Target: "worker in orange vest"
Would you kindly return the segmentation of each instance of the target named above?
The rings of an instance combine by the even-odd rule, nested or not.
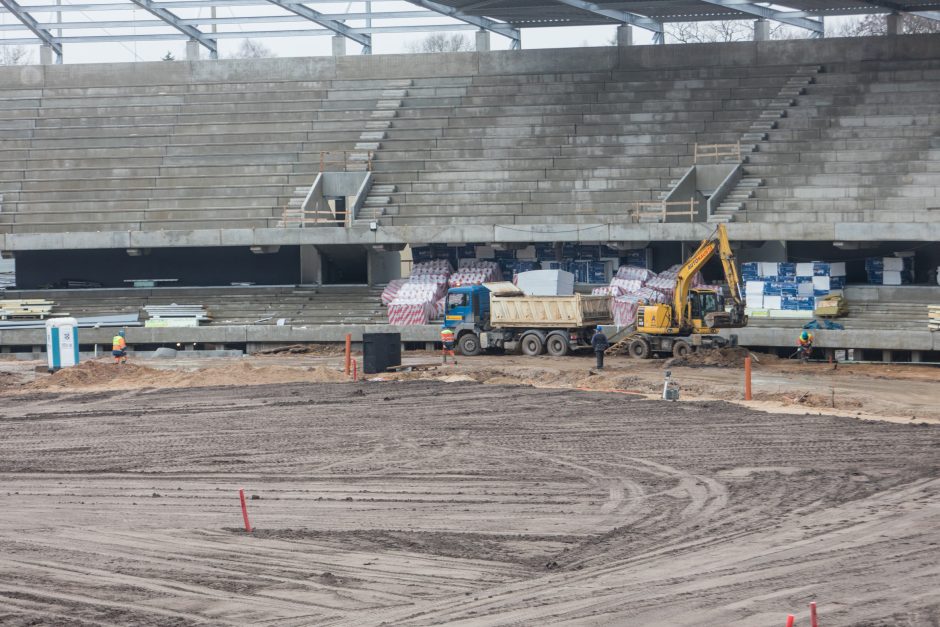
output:
[[[452,356],[454,365],[456,365],[457,361],[455,355],[454,333],[452,329],[445,327],[441,330],[440,334],[442,345],[442,363],[447,365],[447,355]]]
[[[126,352],[127,346],[125,338],[125,331],[121,330],[117,335],[113,337],[112,344],[112,354],[114,358],[114,364],[127,364],[127,356]]]

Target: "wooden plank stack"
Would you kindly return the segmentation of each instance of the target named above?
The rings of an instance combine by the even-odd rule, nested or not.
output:
[[[940,305],[928,305],[928,330],[933,331],[940,331]]]
[[[181,305],[176,303],[168,305],[148,305],[144,307],[149,318],[145,323],[146,327],[160,328],[167,327],[194,327],[206,322],[211,321],[211,317],[204,305]]]
[[[38,299],[20,299],[18,300],[0,300],[0,320],[23,319],[35,319],[44,320],[52,315],[52,309],[55,304],[53,301]],[[58,313],[54,315],[63,315]]]

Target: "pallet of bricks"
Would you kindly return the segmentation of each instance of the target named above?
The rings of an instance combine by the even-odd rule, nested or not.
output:
[[[52,315],[52,309],[55,304],[53,301],[38,299],[22,299],[20,300],[0,300],[0,320],[23,319],[33,319],[44,320]]]
[[[928,305],[928,331],[940,331],[940,305]]]

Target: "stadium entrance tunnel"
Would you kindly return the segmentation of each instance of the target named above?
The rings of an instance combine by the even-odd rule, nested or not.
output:
[[[135,256],[122,249],[31,251],[16,252],[16,282],[19,289],[32,289],[82,287],[133,287],[134,280],[157,280],[156,285],[166,287],[193,286],[222,286],[234,283],[248,283],[268,285],[297,284],[300,280],[300,255],[298,246],[281,246],[277,250],[263,254],[255,254],[247,247],[165,248],[135,251]]]
[[[364,285],[369,283],[369,268],[368,249],[363,246],[341,246],[326,245],[317,247],[321,258],[322,270],[322,283],[326,285],[348,284],[359,284]]]

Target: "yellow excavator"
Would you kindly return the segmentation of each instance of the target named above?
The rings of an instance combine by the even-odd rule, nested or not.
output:
[[[650,304],[638,308],[635,330],[620,343],[632,357],[641,359],[650,357],[653,353],[670,353],[677,357],[684,357],[699,347],[713,348],[736,344],[736,335],[728,339],[716,334],[719,329],[746,327],[745,301],[742,297],[739,276],[724,224],[719,224],[715,232],[703,241],[695,253],[686,261],[678,272],[672,304]],[[715,254],[719,254],[731,301],[727,306],[724,297],[713,289],[692,288],[693,278]]]

